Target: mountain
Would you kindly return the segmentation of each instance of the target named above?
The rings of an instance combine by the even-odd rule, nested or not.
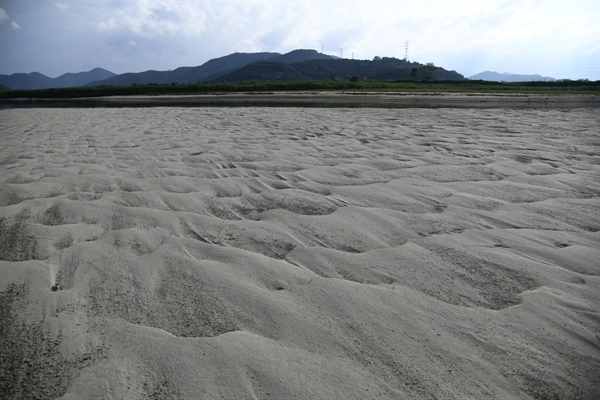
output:
[[[160,84],[173,83],[196,83],[217,80],[222,76],[252,64],[262,62],[286,64],[316,59],[333,59],[334,57],[323,54],[313,50],[300,49],[284,54],[268,52],[258,53],[235,53],[222,57],[210,60],[200,66],[194,67],[183,67],[170,71],[148,71],[137,73],[128,73],[116,76],[100,81],[90,82],[88,86],[110,85],[127,86],[135,83],[140,84],[156,83]],[[293,76],[295,74],[285,74],[273,71],[277,75]],[[276,67],[281,70],[285,67]]]
[[[509,82],[518,82],[541,81],[556,81],[556,79],[551,77],[544,77],[538,74],[532,75],[527,75],[507,73],[499,73],[492,71],[485,71],[469,77],[468,79],[473,80],[484,80],[488,81]]]
[[[10,75],[0,75],[0,83],[13,89],[18,90],[22,89],[26,90],[33,89],[44,89],[53,87],[52,83],[53,79],[37,72],[31,73],[17,73]]]
[[[214,80],[220,82],[251,81],[301,81],[311,79],[304,75],[291,64],[276,62],[259,62],[243,67]]]
[[[386,57],[382,58],[377,57],[373,60],[353,60],[328,57],[284,64],[280,62],[263,62],[251,64],[216,79],[216,81],[226,82],[241,81],[291,81],[306,80],[347,79],[355,76],[360,78],[392,80],[403,79],[427,79],[462,80],[463,76],[455,71],[448,71],[439,67],[434,67],[428,72],[427,67],[418,63],[413,63],[400,59]]]
[[[135,84],[155,84],[248,81],[293,81],[362,78],[388,80],[408,79],[427,80],[461,80],[465,77],[455,71],[449,71],[442,68],[388,57],[376,57],[372,60],[350,60],[324,54],[308,49],[300,49],[284,54],[270,52],[254,53],[235,53],[208,61],[200,66],[190,67],[181,67],[171,71],[160,71],[152,70],[136,73],[126,73],[118,75],[103,69],[97,68],[87,72],[75,73],[67,73],[57,78],[51,78],[39,73],[0,75],[0,84],[13,89],[19,90],[73,87],[78,86],[100,86],[104,85],[127,86]]]
[[[226,56],[210,60],[200,66],[194,67],[181,67],[171,71],[148,71],[137,73],[127,73],[115,76],[107,79],[90,82],[88,86],[110,85],[127,86],[135,83],[140,84],[156,83],[161,84],[174,82],[179,83],[194,83],[211,80],[229,72],[245,66],[252,63],[280,56],[280,53],[274,53],[264,52],[262,53],[236,53]]]
[[[17,73],[10,75],[0,75],[0,83],[15,90],[26,90],[35,89],[58,88],[84,86],[90,82],[111,77],[116,74],[101,68],[96,68],[86,72],[74,73],[67,73],[55,78],[51,78],[38,72],[28,73]]]
[[[83,86],[93,81],[105,79],[117,75],[109,71],[101,68],[95,68],[87,72],[73,73],[66,73],[55,79],[57,87],[72,87]]]
[[[138,73],[126,73],[118,75],[105,79],[92,81],[87,83],[86,86],[114,85],[117,86],[128,86],[134,84],[162,83],[179,82],[181,81],[177,77],[192,69],[192,67],[181,67],[172,71],[162,71],[150,70]]]

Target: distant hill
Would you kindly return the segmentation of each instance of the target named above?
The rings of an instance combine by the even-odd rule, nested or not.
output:
[[[128,86],[136,83],[140,84],[157,83],[162,84],[175,82],[178,83],[195,83],[214,79],[222,75],[252,63],[280,56],[280,53],[274,53],[264,52],[262,53],[235,53],[222,57],[210,60],[200,66],[194,67],[181,67],[171,71],[148,71],[137,73],[127,73],[115,76],[107,79],[90,82],[87,86],[111,85],[124,86]]]
[[[485,71],[469,77],[468,79],[473,80],[481,80],[503,82],[518,82],[541,81],[556,81],[556,79],[551,77],[544,77],[538,74],[532,75],[527,75],[507,73],[499,73],[491,71]]]
[[[38,72],[28,73],[17,73],[10,75],[0,75],[0,84],[4,85],[12,89],[17,90],[45,89],[50,88],[59,88],[84,86],[90,82],[111,77],[116,74],[101,68],[96,68],[86,72],[74,73],[67,73],[55,78],[51,78]]]
[[[391,80],[405,79],[426,80],[459,80],[466,79],[461,74],[438,67],[387,57],[376,57],[372,60],[350,60],[320,53],[314,50],[300,49],[284,54],[271,52],[253,53],[235,53],[208,61],[200,66],[190,67],[181,67],[171,71],[161,71],[151,70],[138,73],[126,73],[118,75],[103,69],[97,68],[87,72],[75,73],[67,73],[57,78],[50,78],[38,72],[7,75],[0,75],[0,84],[14,90],[28,90],[85,86],[129,86],[135,84],[168,84],[172,83],[191,84],[202,82],[279,81],[291,81],[341,79],[368,79]]]
[[[172,71],[147,71],[139,73],[128,73],[116,76],[100,81],[91,82],[88,86],[110,85],[125,86],[131,85],[135,83],[140,84],[156,83],[158,84],[173,83],[194,83],[218,80],[222,76],[251,64],[259,62],[266,62],[287,64],[292,63],[315,59],[333,59],[333,57],[318,52],[314,50],[295,50],[285,54],[269,52],[257,53],[235,53],[222,57],[210,60],[200,66],[194,67],[184,67],[178,68]]]
[[[54,87],[52,84],[52,79],[42,74],[37,72],[31,73],[17,73],[10,75],[0,75],[0,83],[13,89],[44,89]]]
[[[9,88],[11,87],[5,86],[7,85],[0,84],[0,91],[12,90]]]
[[[400,59],[385,57],[381,58],[377,57],[373,60],[357,60],[343,59],[328,57],[285,64],[278,62],[263,62],[251,64],[216,79],[216,81],[226,82],[247,81],[287,81],[310,80],[343,79],[349,79],[353,77],[371,79],[393,80],[402,79],[461,80],[465,77],[455,71],[449,71],[439,67],[433,67],[428,73],[425,66],[421,64],[408,62]]]

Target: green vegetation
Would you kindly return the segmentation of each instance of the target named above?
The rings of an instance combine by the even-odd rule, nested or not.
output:
[[[0,99],[30,98],[35,99],[83,98],[88,97],[148,95],[185,95],[264,92],[308,92],[321,91],[362,93],[367,92],[460,93],[544,94],[548,95],[571,94],[600,94],[600,81],[589,81],[585,80],[573,81],[567,80],[551,82],[502,82],[462,80],[458,81],[447,81],[435,80],[429,81],[399,80],[393,81],[357,79],[341,80],[286,82],[243,82],[184,84],[152,84],[124,86],[108,86],[61,88],[33,90],[11,90],[0,92]]]
[[[270,61],[256,62],[212,79],[213,82],[239,82],[243,81],[278,82],[322,81],[327,80],[343,80],[350,79],[354,76],[368,80],[378,80],[391,81],[408,79],[417,80],[465,80],[464,76],[455,71],[449,71],[429,63],[424,65],[419,63],[388,57],[375,57],[372,61],[366,60],[334,59],[311,59],[290,64]]]

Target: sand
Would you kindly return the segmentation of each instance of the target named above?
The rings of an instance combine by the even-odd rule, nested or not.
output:
[[[600,396],[600,146],[598,109],[448,109],[200,108],[42,108],[0,110],[0,394],[1,398],[128,399],[590,399]]]
[[[86,97],[82,98],[10,99],[0,99],[0,107],[26,106],[45,107],[75,106],[110,107],[141,106],[243,106],[278,107],[282,105],[305,107],[386,107],[391,108],[440,107],[497,108],[501,107],[554,108],[567,108],[600,107],[600,95],[581,94],[565,95],[522,94],[506,93],[441,93],[435,92],[421,93],[399,92],[349,92],[262,92],[207,94],[203,95],[145,95]]]

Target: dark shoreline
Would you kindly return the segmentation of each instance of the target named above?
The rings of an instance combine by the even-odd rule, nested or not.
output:
[[[402,93],[325,93],[262,93],[206,95],[113,96],[103,97],[34,99],[30,98],[10,99],[0,99],[0,108],[75,107],[158,107],[162,106],[197,107],[225,106],[232,107],[364,107],[389,108],[426,107],[461,107],[502,108],[506,107],[545,108],[573,108],[600,107],[600,95],[552,95],[512,94],[460,94],[438,93],[424,94]]]

